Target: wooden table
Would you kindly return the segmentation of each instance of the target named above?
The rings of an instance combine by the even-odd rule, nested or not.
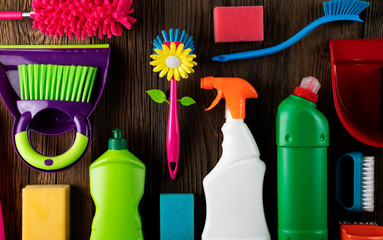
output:
[[[0,199],[2,204],[7,239],[21,239],[22,189],[27,184],[68,184],[72,185],[71,212],[71,239],[89,239],[94,208],[89,191],[89,165],[107,150],[107,142],[112,130],[117,127],[124,129],[129,145],[129,150],[147,165],[145,193],[140,206],[145,239],[159,239],[159,193],[195,193],[195,236],[199,240],[205,221],[205,204],[202,180],[216,164],[220,157],[222,137],[221,128],[225,120],[223,103],[210,112],[203,111],[215,97],[214,91],[200,91],[200,78],[206,76],[240,77],[249,81],[259,93],[258,100],[248,100],[246,121],[258,144],[262,159],[267,165],[264,186],[264,208],[272,239],[276,239],[277,221],[275,118],[278,104],[288,96],[305,76],[314,75],[323,83],[319,94],[318,107],[329,119],[331,143],[328,156],[328,222],[330,239],[338,239],[339,221],[356,222],[373,222],[383,225],[382,164],[383,151],[360,143],[345,131],[336,114],[332,97],[329,44],[330,39],[365,38],[381,38],[383,34],[383,1],[371,0],[371,6],[360,15],[367,23],[342,22],[328,24],[317,29],[297,44],[281,53],[258,59],[225,63],[212,63],[211,57],[220,54],[269,47],[284,41],[314,20],[324,15],[321,0],[290,1],[282,0],[239,0],[235,1],[223,0],[135,0],[133,6],[135,10],[134,17],[138,19],[132,30],[124,32],[123,36],[100,40],[96,38],[81,40],[70,40],[65,37],[58,39],[47,37],[32,28],[32,20],[14,21],[0,21],[0,44],[90,44],[107,43],[111,45],[112,51],[107,84],[99,104],[91,118],[93,134],[92,144],[84,159],[71,169],[58,173],[41,173],[29,168],[17,157],[12,144],[12,134],[13,118],[0,100]],[[189,79],[181,81],[178,88],[178,96],[192,96],[198,104],[188,107],[179,107],[181,138],[180,166],[176,180],[171,181],[167,170],[165,140],[168,110],[167,104],[161,105],[153,102],[145,91],[151,89],[169,90],[169,83],[164,79],[160,79],[149,64],[153,46],[152,41],[161,30],[172,28],[184,29],[194,36],[198,63],[196,71]],[[338,157],[347,152],[358,150],[376,157],[376,211],[372,213],[351,213],[340,208],[336,202],[334,193],[335,163]],[[265,42],[252,43],[215,44],[213,32],[213,7],[218,6],[232,6],[237,5],[264,5]],[[50,137],[33,134],[32,139],[34,146],[43,154],[56,155],[65,151],[71,145],[72,133],[57,137]],[[1,0],[0,10],[31,10],[31,0]]]

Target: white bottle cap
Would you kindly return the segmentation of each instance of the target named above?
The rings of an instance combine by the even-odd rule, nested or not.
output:
[[[301,82],[300,87],[310,91],[316,94],[319,92],[321,85],[319,81],[314,77],[310,77],[312,76],[304,78],[303,78]]]

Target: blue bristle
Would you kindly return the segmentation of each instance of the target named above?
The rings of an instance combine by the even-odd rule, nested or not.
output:
[[[183,44],[184,43],[187,41],[188,37],[189,37],[187,33],[185,33],[184,38],[182,40]]]
[[[156,47],[154,48],[161,49],[162,47],[162,45],[157,41],[159,40],[154,40],[153,45]]]
[[[173,34],[173,29],[170,29],[169,32],[169,41],[173,42],[174,41]]]
[[[167,34],[165,30],[163,30],[162,33],[165,43],[167,41],[169,41],[168,35]]]
[[[192,51],[190,53],[192,55],[195,49],[194,46],[193,37],[188,35],[184,30],[180,33],[179,29],[174,30],[170,28],[169,33],[168,35],[166,31],[162,30],[164,31],[161,32],[163,36],[163,41],[162,41],[160,36],[157,36],[155,40],[153,41],[153,45],[156,47],[153,49],[162,49],[163,42],[169,42],[167,41],[174,42],[182,42],[184,45],[184,49],[188,49],[189,47]]]
[[[193,54],[195,47],[194,49],[194,44],[192,45],[188,45],[188,48],[192,49],[191,54]]]
[[[192,48],[190,46],[192,42],[193,37],[190,36],[186,42],[185,41],[185,45],[184,43],[186,50],[188,48]]]
[[[335,0],[331,1],[325,2],[323,4],[324,12],[326,16],[343,15],[358,15],[365,9],[370,5],[370,3],[365,1],[359,0]]]
[[[184,31],[186,30],[183,30],[179,39],[179,41],[183,42],[182,41],[182,40],[186,32]]]
[[[160,45],[161,45],[162,47],[163,43],[161,39],[160,36],[156,36],[158,37],[156,38]]]
[[[180,41],[178,39],[179,33],[179,29],[176,29],[175,31],[175,35],[174,33],[175,37],[174,40],[175,42]]]

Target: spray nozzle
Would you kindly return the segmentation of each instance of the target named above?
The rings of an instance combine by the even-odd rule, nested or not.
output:
[[[216,106],[219,102],[221,98],[225,98],[226,102],[231,114],[234,119],[245,119],[245,107],[246,99],[251,98],[257,98],[258,94],[251,84],[244,80],[245,79],[237,78],[206,77],[201,79],[201,89],[217,89],[218,94],[214,101],[212,102],[211,106],[206,109],[206,111],[210,110]]]

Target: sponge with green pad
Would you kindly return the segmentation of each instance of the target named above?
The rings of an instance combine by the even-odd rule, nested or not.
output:
[[[188,194],[160,194],[160,240],[194,240],[194,195],[190,193]]]

